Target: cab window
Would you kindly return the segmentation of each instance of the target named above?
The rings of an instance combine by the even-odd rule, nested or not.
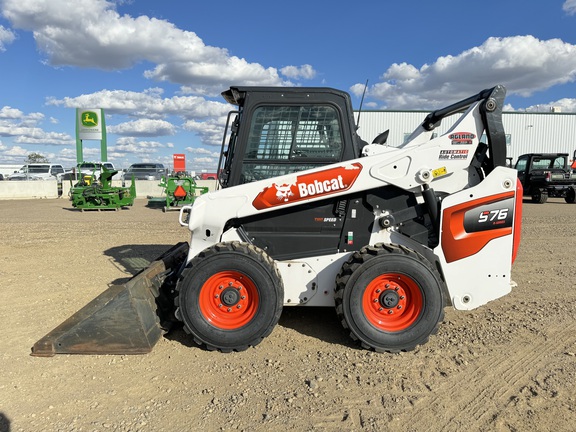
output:
[[[311,105],[307,106],[262,106],[256,109],[253,115],[242,172],[242,183],[259,180],[303,170],[339,161],[342,153],[342,139],[338,113],[334,107],[321,105]]]
[[[526,171],[527,163],[527,158],[519,158],[517,162],[515,167],[517,171],[522,172]]]

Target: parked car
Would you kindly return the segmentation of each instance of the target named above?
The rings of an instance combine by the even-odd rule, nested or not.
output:
[[[57,177],[59,181],[66,181],[73,180],[75,181],[80,179],[80,174],[75,170],[68,170],[61,174]]]
[[[532,202],[542,204],[546,202],[549,197],[555,197],[564,198],[567,203],[574,203],[576,200],[576,174],[572,173],[572,168],[568,162],[568,153],[530,153],[519,156],[517,161],[515,167],[518,172],[518,178],[522,184],[524,196],[531,196]]]
[[[81,162],[76,166],[76,171],[80,173],[84,176],[89,176],[94,175],[96,179],[98,179],[101,171],[102,166],[109,170],[116,170],[112,162]]]
[[[25,165],[18,171],[12,174],[7,177],[8,180],[47,180],[56,179],[58,175],[64,173],[65,171],[62,165],[58,164],[40,163],[36,164],[29,164]]]
[[[217,173],[215,172],[204,172],[197,174],[196,177],[197,180],[216,180],[217,178]]]
[[[77,169],[81,172],[90,173],[95,170],[99,170],[101,166],[105,167],[109,170],[115,170],[113,163],[109,162],[82,162],[77,165]]]
[[[135,163],[130,166],[122,175],[122,180],[123,182],[131,180],[132,176],[137,180],[159,180],[166,175],[167,171],[163,164],[157,163]]]

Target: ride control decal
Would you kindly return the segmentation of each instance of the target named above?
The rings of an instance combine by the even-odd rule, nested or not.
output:
[[[464,160],[468,158],[469,151],[467,150],[440,150],[439,159],[440,160]]]
[[[468,132],[456,132],[451,134],[447,137],[452,141],[452,145],[469,145],[473,144],[473,139],[476,138],[476,135],[472,133]]]
[[[282,184],[274,183],[269,187],[264,188],[264,190],[257,195],[252,204],[258,210],[265,209],[316,197],[324,196],[347,190],[354,184],[362,169],[360,162],[342,166],[322,171],[297,176],[295,182]]]

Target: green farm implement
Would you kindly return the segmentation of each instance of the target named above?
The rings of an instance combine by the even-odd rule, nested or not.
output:
[[[179,206],[191,204],[193,203],[197,196],[207,193],[210,188],[206,187],[198,186],[193,178],[182,176],[172,176],[168,177],[162,177],[159,186],[163,188],[163,196],[159,197],[148,197],[148,207],[156,207],[163,206],[163,211],[165,212],[173,208],[178,208]]]
[[[117,210],[124,207],[132,206],[136,195],[135,183],[133,178],[130,187],[115,187],[111,185],[113,176],[118,172],[115,170],[109,170],[104,166],[100,166],[101,171],[98,180],[95,172],[91,175],[83,176],[77,184],[70,188],[70,198],[74,207],[83,211],[89,209],[113,209]]]

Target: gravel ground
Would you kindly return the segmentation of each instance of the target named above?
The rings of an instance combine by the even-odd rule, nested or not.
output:
[[[337,321],[335,312],[331,309],[286,308],[277,327],[259,346],[240,353],[224,354],[199,349],[181,329],[162,338],[150,355],[86,356],[61,355],[50,358],[30,357],[30,346],[111,284],[125,281],[171,245],[188,239],[188,231],[177,224],[178,215],[147,208],[141,199],[131,209],[114,212],[77,212],[64,200],[0,201],[0,278],[1,282],[0,323],[1,368],[0,381],[0,431],[284,431],[290,429],[302,431],[527,431],[572,431],[576,422],[576,323],[575,261],[571,251],[576,233],[576,206],[552,199],[545,205],[524,204],[522,245],[512,275],[518,286],[510,295],[468,313],[448,309],[439,333],[426,344],[409,353],[379,354],[358,349]]]

